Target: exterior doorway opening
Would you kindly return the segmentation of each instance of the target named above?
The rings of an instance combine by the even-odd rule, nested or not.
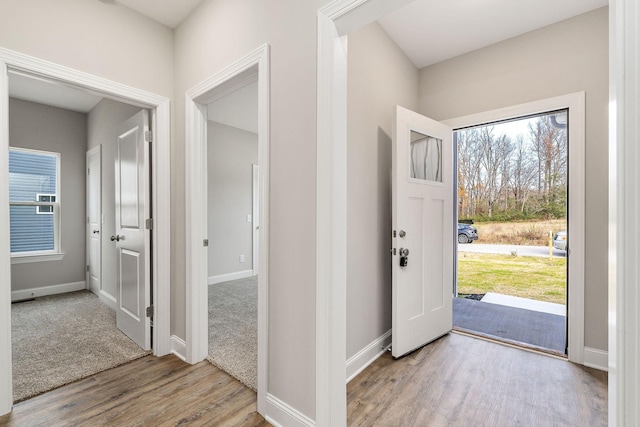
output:
[[[473,334],[566,357],[567,341],[568,201],[568,109],[473,126],[454,131],[454,143],[457,153],[457,240],[453,319],[454,329]]]

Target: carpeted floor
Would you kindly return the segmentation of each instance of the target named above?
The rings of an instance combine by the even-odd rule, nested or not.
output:
[[[38,298],[32,301],[12,304],[12,341],[14,402],[18,402],[52,389],[122,364],[148,354],[116,328],[115,312],[88,290]]]
[[[258,276],[249,278],[209,285],[208,299],[209,303],[209,341],[208,358],[212,363],[231,375],[253,390],[257,390],[257,288]]]
[[[557,315],[478,301],[462,298],[453,298],[453,325],[462,330],[508,341],[518,344],[524,344],[542,350],[550,350],[555,353],[564,354],[566,343],[566,317]]]

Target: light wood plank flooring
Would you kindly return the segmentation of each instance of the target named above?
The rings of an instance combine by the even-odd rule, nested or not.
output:
[[[387,352],[348,384],[348,426],[354,426],[588,426],[605,426],[607,422],[607,374],[562,360],[457,334],[449,335],[396,361]],[[191,366],[172,356],[158,358],[148,356],[17,404],[11,414],[0,418],[0,425],[17,426],[263,426],[269,425],[256,411],[256,394],[207,362]]]
[[[15,405],[12,413],[0,418],[0,425],[15,426],[174,426],[182,425],[199,426],[270,426],[256,411],[256,393],[206,361],[192,366],[183,362],[174,356],[156,357],[148,356],[62,387]]]
[[[458,334],[452,333],[396,361],[387,352],[348,384],[348,426],[354,426],[552,426],[607,426],[607,373],[584,367],[553,357],[534,353]]]

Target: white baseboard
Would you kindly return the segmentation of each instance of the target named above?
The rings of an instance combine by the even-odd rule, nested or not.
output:
[[[367,367],[383,354],[386,349],[391,345],[391,335],[392,331],[388,329],[383,335],[376,339],[347,360],[346,364],[347,384]]]
[[[186,342],[180,338],[174,335],[170,336],[170,349],[171,347],[170,353],[174,354],[177,357],[186,362]]]
[[[242,271],[226,274],[214,276],[210,276],[208,279],[208,283],[209,285],[235,280],[247,278],[254,276],[253,270],[245,270]]]
[[[53,285],[14,291],[11,292],[11,302],[30,299],[45,296],[77,291],[86,289],[86,285],[85,281],[71,283],[54,285]]]
[[[104,291],[99,291],[98,293],[94,292],[99,298],[99,299],[114,310],[118,309],[117,308],[117,301],[115,297]]]
[[[584,366],[590,367],[596,369],[608,372],[608,352],[601,350],[588,347],[584,347],[584,358],[583,362]]]
[[[266,403],[265,419],[275,427],[315,427],[315,421],[306,416],[271,394],[267,394]]]

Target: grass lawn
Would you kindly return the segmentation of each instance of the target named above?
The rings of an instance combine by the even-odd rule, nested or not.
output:
[[[566,304],[566,258],[550,258],[487,254],[464,253],[460,252],[458,256],[458,292],[464,294],[482,294],[490,292],[562,304]]]

